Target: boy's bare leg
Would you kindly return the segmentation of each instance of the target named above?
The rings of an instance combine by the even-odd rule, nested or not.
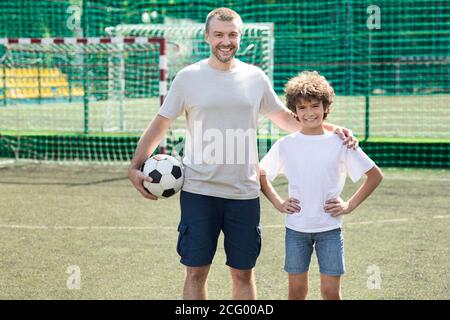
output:
[[[288,297],[289,300],[305,300],[308,292],[308,272],[303,272],[305,273],[297,274],[289,274],[288,277],[289,286]]]
[[[326,300],[340,300],[343,298],[341,297],[340,282],[341,276],[331,276],[323,274],[320,275],[321,283],[321,294],[323,299]]]

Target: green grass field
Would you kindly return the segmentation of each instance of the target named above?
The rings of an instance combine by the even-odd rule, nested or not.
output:
[[[124,166],[56,165],[4,162],[0,167],[0,271],[0,299],[180,299],[184,276],[184,269],[175,250],[178,219],[178,196],[172,199],[151,202],[142,198],[127,180]],[[450,229],[449,196],[450,170],[384,169],[385,179],[377,191],[357,211],[345,217],[344,228],[347,273],[343,279],[343,299],[450,299]],[[258,299],[285,299],[287,295],[287,277],[283,270],[284,248],[283,216],[279,214],[263,198],[262,207],[263,245],[256,269]],[[229,299],[231,290],[228,269],[224,263],[223,238],[221,238],[209,279],[209,299]],[[73,264],[81,269],[81,289],[69,290],[66,284],[69,275],[66,271]],[[320,299],[316,258],[311,265],[309,299]],[[374,265],[380,269],[382,282],[380,289],[368,289],[367,282],[369,277],[368,268]],[[286,194],[286,179],[279,178],[275,185],[282,194]],[[347,196],[359,186],[349,182],[343,195]]]

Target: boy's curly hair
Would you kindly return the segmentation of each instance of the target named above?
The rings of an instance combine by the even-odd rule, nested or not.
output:
[[[317,71],[303,71],[297,76],[289,80],[285,87],[286,99],[287,107],[296,115],[296,106],[301,99],[311,100],[312,99],[321,100],[325,110],[332,105],[335,95],[334,91],[330,84],[325,77],[320,75]],[[328,114],[324,113],[324,120]]]

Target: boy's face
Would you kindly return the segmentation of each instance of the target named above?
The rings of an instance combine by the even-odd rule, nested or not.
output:
[[[235,19],[231,21],[222,21],[215,17],[210,21],[209,29],[205,36],[206,41],[210,45],[212,56],[216,58],[219,62],[225,63],[230,62],[234,57],[240,45],[241,31],[241,26],[239,20]]]
[[[323,129],[322,126],[324,119],[324,113],[328,111],[328,107],[325,111],[322,100],[312,99],[310,100],[301,98],[296,106],[296,113],[298,118],[301,123],[303,128],[302,133],[313,134],[321,134]]]

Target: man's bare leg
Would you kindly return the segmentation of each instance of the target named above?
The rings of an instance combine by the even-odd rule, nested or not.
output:
[[[254,273],[253,269],[241,270],[230,267],[230,271],[232,280],[232,300],[256,300],[256,287]]]
[[[197,267],[192,267],[186,266],[186,274],[184,287],[183,292],[183,300],[207,300],[207,277],[210,269],[210,265],[205,266]]]

